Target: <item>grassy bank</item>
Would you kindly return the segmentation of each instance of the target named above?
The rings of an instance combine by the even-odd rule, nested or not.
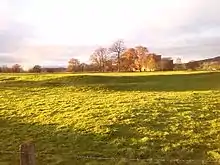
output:
[[[151,158],[156,160],[161,159],[170,160],[177,159],[186,160],[191,159],[196,160],[189,163],[182,161],[177,164],[202,164],[199,160],[212,161],[217,161],[220,157],[220,73],[196,72],[159,72],[155,73],[113,73],[91,74],[4,74],[0,75],[0,165],[15,165],[19,163],[18,158],[18,154],[13,154],[1,153],[1,151],[17,151],[21,142],[28,140],[35,141],[37,152],[37,163],[40,165],[46,165],[93,164],[125,164],[129,161],[132,164],[155,164],[155,162],[147,162],[143,160],[134,161],[131,159],[147,159]],[[82,156],[102,157],[115,158],[114,160],[103,160],[76,158],[77,155]],[[167,164],[167,162],[161,161],[160,164]]]

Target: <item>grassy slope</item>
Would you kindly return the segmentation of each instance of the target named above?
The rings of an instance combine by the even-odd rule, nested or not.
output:
[[[13,165],[18,164],[18,154],[1,154],[1,151],[16,151],[21,142],[32,139],[36,142],[36,146],[38,151],[37,159],[39,165],[51,165],[84,164],[89,162],[91,164],[124,164],[127,160],[123,158],[188,159],[194,159],[215,160],[220,159],[220,118],[220,73],[198,73],[176,72],[166,72],[162,73],[129,73],[107,74],[44,74],[40,75],[34,74],[4,74],[0,75],[0,165]],[[100,161],[88,159],[75,159],[75,155],[111,157],[120,158],[117,160],[106,160]],[[145,164],[144,161],[134,161],[129,164]],[[189,164],[200,164],[201,162],[194,161]],[[179,164],[186,164],[186,162],[179,162]],[[51,154],[45,154],[42,152],[53,153]]]

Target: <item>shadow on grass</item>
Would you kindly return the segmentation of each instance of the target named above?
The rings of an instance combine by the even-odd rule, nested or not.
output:
[[[220,72],[214,72],[210,73],[189,74],[167,75],[157,75],[135,76],[133,73],[132,76],[107,76],[91,75],[75,75],[67,76],[56,78],[40,81],[5,81],[0,83],[0,88],[15,87],[31,87],[35,88],[42,87],[57,87],[70,86],[79,88],[82,87],[88,87],[95,90],[99,89],[115,91],[197,91],[216,90],[220,90]]]
[[[35,142],[37,151],[37,165],[62,165],[77,164],[82,165],[87,163],[94,164],[129,164],[143,164],[144,161],[129,161],[129,159],[164,159],[168,160],[172,159],[197,159],[202,160],[207,158],[206,152],[209,146],[204,143],[197,144],[196,142],[192,144],[186,143],[189,145],[182,145],[172,148],[172,144],[178,144],[179,141],[186,139],[184,135],[172,133],[168,136],[164,136],[163,139],[161,134],[155,134],[159,131],[164,132],[164,127],[168,127],[169,121],[165,120],[161,125],[161,118],[150,119],[149,121],[145,121],[145,119],[149,119],[149,116],[141,115],[133,119],[133,123],[125,124],[115,123],[103,126],[103,129],[107,127],[110,132],[101,134],[86,132],[86,130],[77,131],[71,126],[62,128],[55,124],[49,125],[44,125],[37,123],[25,123],[21,122],[21,118],[0,119],[0,141],[1,151],[17,151],[20,144],[24,141],[32,139]],[[3,162],[8,165],[18,165],[19,154],[8,154],[0,153],[0,164]],[[151,134],[147,135],[137,131],[137,128],[150,129]],[[97,159],[76,158],[77,154],[79,156],[88,156],[97,157]],[[116,160],[98,160],[99,157],[112,157]],[[171,148],[169,150],[163,150],[166,145]],[[191,162],[189,164],[199,164],[202,162]],[[187,164],[187,162],[178,162],[177,164]],[[163,119],[173,116],[171,113]],[[167,164],[167,162],[157,162],[160,164]],[[175,162],[169,162],[169,164],[176,164]],[[156,164],[155,163],[147,163],[149,164]]]
[[[106,137],[98,134],[90,133],[84,133],[76,131],[70,127],[65,127],[59,128],[57,124],[51,125],[41,125],[37,123],[27,123],[19,122],[20,118],[2,119],[0,117],[0,142],[1,146],[0,151],[0,164],[15,165],[19,165],[19,154],[15,152],[17,152],[21,143],[28,140],[33,140],[36,146],[37,161],[37,165],[58,165],[81,164],[85,164],[88,162],[92,162],[92,160],[86,158],[86,156],[99,157],[109,157],[112,153],[108,151],[115,151],[114,145],[107,142]],[[97,159],[96,164],[98,163],[103,164],[103,161]],[[85,156],[85,158],[77,158],[76,155],[81,156]],[[7,153],[8,151],[12,151],[16,153]]]

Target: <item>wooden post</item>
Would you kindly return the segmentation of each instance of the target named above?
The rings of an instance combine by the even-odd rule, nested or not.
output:
[[[20,149],[20,165],[36,165],[35,154],[35,145],[31,142],[28,142],[21,144]]]

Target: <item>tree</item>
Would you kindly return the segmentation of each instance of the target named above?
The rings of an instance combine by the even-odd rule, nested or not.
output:
[[[194,70],[198,69],[200,65],[199,62],[193,61],[191,61],[186,64],[186,69],[193,70]]]
[[[156,59],[154,54],[149,54],[151,55],[148,55],[147,59],[146,63],[147,61],[147,67],[149,71],[153,71],[157,70],[158,66]]]
[[[8,67],[6,66],[8,65],[3,65],[1,68],[1,69],[3,73],[7,73],[12,72],[12,69]]]
[[[147,48],[142,46],[137,46],[135,49],[137,57],[136,62],[135,60],[136,67],[141,73],[142,68],[144,65],[146,58],[146,57],[149,52]]]
[[[126,71],[132,71],[136,66],[135,67],[135,62],[138,58],[136,51],[134,48],[131,48],[127,49],[123,54],[122,52],[121,59],[121,68]]]
[[[99,71],[105,72],[106,70],[106,66],[108,59],[108,50],[105,48],[101,47],[97,49],[96,49],[92,55],[90,56],[90,60],[91,60],[93,64],[97,65],[99,69]]]
[[[86,69],[86,71],[92,72],[97,71],[100,69],[96,67],[98,66],[96,64],[95,66],[92,62],[91,64],[87,65],[85,69]]]
[[[201,64],[201,70],[206,70],[213,71],[220,70],[220,61],[214,61],[210,62],[205,62]]]
[[[117,71],[117,69],[114,58],[110,58],[110,56],[106,62],[106,71],[111,71],[112,72]]]
[[[67,71],[71,72],[75,72],[79,71],[80,61],[77,59],[73,58],[69,60],[68,65]]]
[[[14,73],[18,73],[22,71],[22,67],[18,64],[14,64],[12,67],[12,72]]]
[[[38,73],[40,73],[42,71],[42,67],[39,65],[35,65],[31,70],[31,72]]]
[[[87,64],[85,63],[81,63],[80,66],[80,71],[84,72],[86,70],[87,66]]]
[[[148,53],[146,57],[145,58],[144,63],[143,65],[145,70],[149,71],[153,71],[160,70],[161,68],[161,55],[158,55],[154,53]]]
[[[125,47],[124,42],[123,40],[117,40],[117,41],[113,43],[113,45],[109,48],[110,52],[115,54],[116,56],[117,62],[118,72],[120,72],[120,58],[121,54],[125,51]]]

